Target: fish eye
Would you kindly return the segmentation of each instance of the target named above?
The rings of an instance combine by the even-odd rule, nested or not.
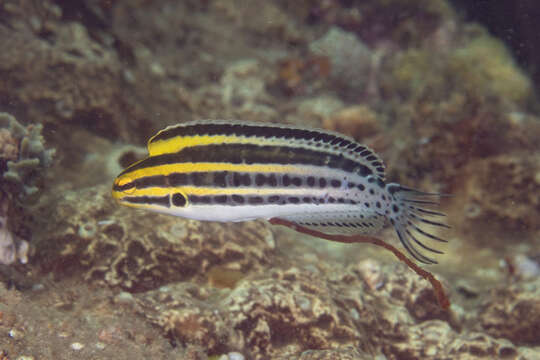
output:
[[[174,193],[171,197],[171,201],[174,206],[179,207],[185,207],[187,203],[187,199],[186,198],[183,194],[179,193]]]

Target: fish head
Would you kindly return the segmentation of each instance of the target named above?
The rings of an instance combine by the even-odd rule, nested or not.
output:
[[[158,212],[176,215],[181,215],[188,208],[187,197],[182,187],[176,187],[170,186],[169,177],[159,174],[152,174],[145,170],[131,171],[129,167],[118,175],[113,183],[112,190],[112,197],[120,204],[126,206]]]

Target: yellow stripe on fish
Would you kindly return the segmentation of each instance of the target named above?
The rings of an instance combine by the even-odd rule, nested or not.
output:
[[[242,221],[261,218],[280,218],[330,234],[375,234],[388,222],[393,225],[403,245],[418,260],[425,263],[436,263],[418,250],[416,246],[436,253],[440,252],[425,245],[417,239],[418,234],[433,240],[445,241],[419,228],[417,223],[447,226],[428,217],[444,215],[418,206],[433,203],[423,196],[432,195],[391,183],[385,184],[384,164],[371,149],[345,136],[331,132],[279,125],[217,121],[198,121],[168,127],[151,138],[148,143],[149,157],[128,167],[115,180],[112,193],[115,199],[125,205],[199,220],[218,221]]]

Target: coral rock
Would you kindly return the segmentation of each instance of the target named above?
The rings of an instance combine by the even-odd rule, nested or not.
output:
[[[344,87],[343,94],[352,93],[358,94],[364,91],[370,79],[370,73],[372,68],[373,56],[371,51],[354,33],[344,31],[337,27],[332,27],[324,36],[310,44],[310,49],[315,55],[327,57],[330,61],[330,78],[339,86]]]
[[[537,335],[540,328],[540,282],[537,277],[529,286],[517,286],[510,289],[501,289],[495,290],[492,294],[492,299],[485,304],[480,316],[480,323],[482,328],[489,334],[494,337],[508,339],[517,345],[540,346],[540,337]],[[537,289],[531,293],[530,288]]]
[[[23,198],[29,195],[35,194],[38,190],[37,184],[39,179],[45,176],[43,172],[45,168],[51,165],[55,149],[45,149],[43,136],[41,134],[42,128],[42,124],[33,124],[26,127],[22,126],[14,117],[6,113],[0,113],[0,140],[5,140],[6,144],[2,144],[2,152],[0,152],[0,163],[7,163],[7,171],[0,172],[0,185],[2,185],[4,191],[12,197]]]
[[[133,291],[153,289],[170,282],[197,278],[205,280],[211,267],[218,266],[231,271],[238,277],[259,267],[269,262],[275,246],[272,233],[265,223],[252,221],[238,224],[202,222],[193,221],[157,214],[143,215],[130,209],[117,206],[110,197],[110,186],[106,185],[75,192],[66,192],[61,201],[53,200],[42,205],[43,218],[50,218],[51,213],[56,217],[44,226],[48,230],[36,235],[40,264],[46,270],[61,276],[83,272],[87,278],[101,281]],[[56,210],[50,211],[51,205]]]
[[[369,107],[362,105],[356,105],[341,110],[324,120],[323,125],[325,129],[336,131],[360,139],[375,135],[382,129],[376,115]]]

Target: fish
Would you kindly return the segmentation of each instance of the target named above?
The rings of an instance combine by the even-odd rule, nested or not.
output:
[[[437,264],[435,260],[422,252],[443,253],[425,244],[425,239],[441,242],[445,240],[423,229],[423,225],[449,228],[438,219],[446,214],[432,209],[430,205],[437,205],[440,194],[424,192],[398,184],[385,182],[385,164],[373,150],[349,137],[330,131],[304,128],[287,125],[217,120],[200,120],[170,126],[160,131],[148,140],[148,157],[130,165],[117,176],[112,186],[112,197],[122,205],[203,221],[234,222],[261,219],[282,219],[304,227],[328,234],[351,235],[377,235],[388,223],[393,227],[401,243],[412,257],[425,264]]]

